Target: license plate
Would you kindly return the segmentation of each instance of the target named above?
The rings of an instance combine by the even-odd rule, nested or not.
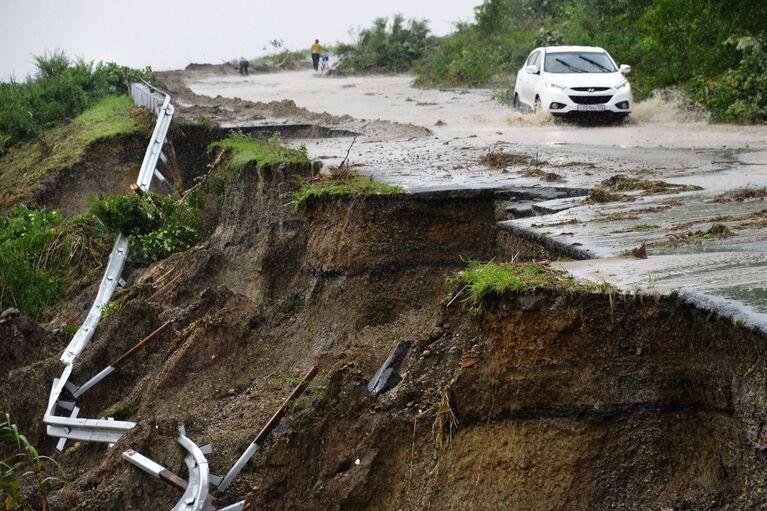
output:
[[[605,105],[578,105],[577,110],[580,111],[604,111],[605,109]]]

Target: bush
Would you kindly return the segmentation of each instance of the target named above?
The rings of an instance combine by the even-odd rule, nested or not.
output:
[[[426,20],[410,19],[406,24],[403,16],[398,14],[394,16],[390,25],[387,18],[378,18],[374,20],[372,27],[363,29],[359,34],[355,45],[339,45],[336,50],[340,58],[338,68],[344,72],[363,73],[393,73],[409,71],[414,63],[435,45],[435,38],[431,35]]]
[[[189,249],[201,239],[201,228],[198,215],[202,197],[196,193],[188,194],[184,200],[176,201],[170,196],[150,192],[143,197],[136,194],[106,197],[98,200],[92,200],[89,211],[111,231],[115,233],[121,232],[129,238],[131,259],[139,262],[150,263],[166,258],[175,253]]]
[[[713,79],[707,80],[701,77],[693,81],[690,88],[694,99],[704,104],[710,109],[715,120],[730,121],[767,122],[767,39],[752,37],[728,38],[727,44],[730,48],[736,50],[741,57],[739,64]]]
[[[71,60],[62,52],[58,51],[48,55],[35,57],[37,71],[33,77],[28,77],[23,83],[12,80],[7,83],[0,83],[0,155],[17,142],[36,136],[39,132],[78,115],[100,98],[110,95],[125,94],[129,83],[148,76],[149,69],[135,70],[112,63],[107,64],[88,62],[81,59]]]

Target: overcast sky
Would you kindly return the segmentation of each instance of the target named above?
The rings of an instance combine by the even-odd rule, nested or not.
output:
[[[472,20],[474,7],[482,0],[130,0],[0,0],[0,79],[6,80],[13,72],[18,80],[33,70],[32,55],[59,48],[72,55],[92,60],[113,61],[135,67],[149,65],[158,70],[180,68],[191,62],[219,63],[242,55],[251,57],[263,54],[271,39],[282,39],[287,47],[294,49],[306,47],[317,37],[323,42],[350,41],[349,29],[367,26],[374,18],[399,12],[406,16],[429,19],[432,31],[440,36],[453,30],[453,22]]]

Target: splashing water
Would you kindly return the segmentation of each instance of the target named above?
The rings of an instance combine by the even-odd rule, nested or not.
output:
[[[629,122],[633,124],[672,124],[707,123],[709,118],[708,114],[700,108],[694,108],[680,91],[672,89],[665,89],[653,92],[647,99],[635,103]]]

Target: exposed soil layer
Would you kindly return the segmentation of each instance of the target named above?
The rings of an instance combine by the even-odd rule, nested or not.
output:
[[[296,176],[310,176],[313,168],[280,166],[228,177],[222,193],[208,192],[206,213],[213,233],[202,245],[151,266],[128,271],[120,306],[106,317],[78,364],[72,380],[80,384],[166,320],[175,319],[174,332],[161,337],[80,400],[84,416],[135,420],[140,424],[105,454],[104,447],[73,442],[58,458],[71,475],[71,484],[51,496],[54,510],[169,509],[179,495],[119,459],[121,451],[132,447],[185,477],[182,451],[174,441],[178,422],[198,444],[212,442],[211,471],[225,473],[292,387],[284,378],[299,376],[316,363],[321,373],[307,400],[298,404],[225,495],[216,495],[218,505],[246,497],[255,509],[640,509],[670,507],[686,509],[741,509],[767,506],[762,483],[767,473],[767,372],[761,362],[765,349],[765,336],[717,319],[676,299],[542,293],[489,300],[484,316],[470,316],[458,302],[448,304],[444,277],[467,259],[551,258],[561,255],[497,229],[501,197],[491,190],[312,199],[300,214],[286,204]],[[47,388],[59,368],[19,358],[18,367],[1,383],[4,401],[23,430],[49,450],[53,441],[43,439],[41,420]],[[410,342],[399,385],[376,398],[366,384],[392,349],[404,340]],[[185,185],[208,169],[199,147],[207,135],[198,132],[185,142],[173,138]],[[16,349],[37,353],[46,332],[18,325],[23,334]],[[85,313],[92,288],[60,314]],[[11,388],[20,381],[40,381],[17,393]],[[183,145],[198,146],[198,153],[188,152]]]
[[[104,140],[98,140],[85,149],[78,163],[69,168],[53,173],[44,180],[35,194],[35,202],[37,206],[45,205],[48,209],[58,209],[66,216],[72,216],[83,212],[86,208],[86,197],[102,194],[111,194],[130,191],[130,183],[135,182],[146,148],[146,134],[115,137]]]

